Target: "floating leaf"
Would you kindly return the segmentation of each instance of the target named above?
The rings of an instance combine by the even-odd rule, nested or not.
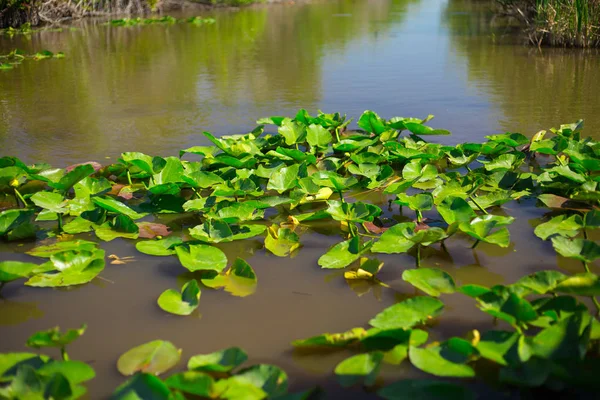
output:
[[[142,253],[151,255],[156,256],[167,256],[176,254],[175,247],[183,243],[182,239],[178,237],[170,237],[165,239],[155,240],[141,241],[136,243],[136,249]]]
[[[223,350],[208,354],[195,355],[188,360],[187,368],[190,370],[208,372],[229,372],[239,366],[247,360],[247,354],[241,349],[237,347],[232,347]]]
[[[38,266],[37,264],[15,261],[2,261],[0,264],[0,282],[8,282],[20,279],[29,277],[31,274]]]
[[[117,363],[117,367],[120,373],[126,376],[139,372],[158,375],[172,368],[179,362],[181,351],[176,348],[171,342],[159,340],[155,340],[136,347],[129,350],[120,356]]]
[[[175,250],[181,264],[190,271],[207,270],[213,270],[219,272],[225,268],[227,264],[227,257],[221,250],[211,245],[199,244],[183,246],[175,246]]]
[[[68,250],[54,254],[50,257],[50,261],[40,267],[43,272],[37,273],[30,278],[25,284],[29,286],[44,287],[59,287],[84,284],[94,279],[105,268],[104,250],[97,249],[92,252],[84,250]]]
[[[155,376],[148,373],[141,373],[135,375],[123,384],[117,388],[111,398],[113,400],[131,400],[135,399],[154,400],[167,400],[171,399],[171,393],[168,386]]]
[[[544,294],[548,292],[553,291],[560,282],[567,278],[565,275],[557,271],[540,271],[522,278],[514,284],[531,290],[537,294]]]
[[[447,237],[446,233],[440,228],[435,227],[426,229],[417,230],[417,224],[410,222],[408,223],[402,223],[395,225],[382,234],[379,240],[372,247],[372,252],[385,253],[401,253],[406,252],[414,246],[418,244],[428,246],[433,243],[443,240]]]
[[[71,343],[85,333],[87,327],[85,324],[79,329],[71,329],[62,334],[60,333],[60,329],[56,327],[49,330],[34,333],[27,341],[27,346],[32,348],[53,347],[63,347]]]
[[[328,250],[329,251],[319,258],[318,263],[322,268],[337,269],[345,268],[353,262],[359,259],[364,252],[368,251],[371,246],[371,242],[367,242],[364,246],[361,246],[359,237],[353,237],[353,238],[335,245]]]
[[[566,277],[555,285],[554,291],[561,293],[565,293],[582,296],[596,296],[600,295],[600,279],[597,275],[590,273],[583,273],[568,277]]]
[[[279,228],[276,230],[272,225],[267,232],[267,236],[265,239],[265,248],[277,256],[282,257],[287,257],[300,247],[299,237],[292,229],[284,228]]]
[[[186,283],[182,288],[181,293],[173,289],[168,289],[161,294],[157,301],[160,308],[167,312],[178,315],[190,315],[198,306],[201,293],[198,283],[195,279]]]
[[[577,235],[579,231],[583,226],[582,218],[578,215],[566,216],[568,215],[561,215],[551,219],[548,221],[537,226],[534,232],[537,236],[544,240],[553,235],[557,235],[567,237],[573,237]]]
[[[600,257],[600,246],[594,241],[583,239],[570,239],[562,237],[554,237],[552,240],[553,247],[562,256],[570,258],[574,258],[583,262],[591,263]]]
[[[382,311],[369,321],[370,325],[376,328],[383,329],[408,329],[440,314],[444,306],[442,302],[436,299],[424,296],[417,296],[391,306]]]
[[[214,220],[212,221],[208,221],[189,230],[191,236],[199,240],[211,243],[230,242],[230,241],[246,239],[254,237],[264,232],[267,226],[257,224],[249,225],[231,225],[224,221]]]
[[[69,250],[86,251],[92,251],[96,249],[96,243],[88,241],[82,240],[74,240],[72,241],[60,241],[50,245],[39,246],[27,252],[27,254],[38,257],[50,258],[54,254],[60,252]]]
[[[381,352],[373,352],[371,353],[359,354],[348,358],[339,363],[336,367],[334,371],[341,385],[345,387],[353,385],[357,383],[363,382],[365,386],[369,386],[373,385],[379,371],[384,354]]]
[[[252,294],[256,291],[257,279],[255,272],[247,262],[241,258],[237,258],[227,272],[224,274],[217,275],[209,279],[202,279],[201,281],[204,285],[214,289],[223,288],[228,292],[235,296],[241,297],[245,297]]]
[[[92,198],[92,201],[97,205],[108,211],[119,214],[122,214],[127,216],[134,220],[142,218],[145,214],[138,213],[133,210],[126,205],[110,197],[106,196],[97,196]]]
[[[326,333],[306,339],[293,341],[292,344],[294,347],[305,348],[314,348],[343,347],[355,342],[366,336],[367,332],[364,328],[354,328],[346,332],[340,333]]]
[[[455,290],[455,285],[454,281],[450,275],[444,271],[434,268],[420,268],[413,270],[405,270],[402,275],[402,279],[428,294],[432,296],[438,297],[443,293],[453,293]]]
[[[212,394],[213,379],[211,376],[201,372],[193,371],[187,371],[181,373],[175,374],[168,377],[165,381],[165,383],[169,388],[193,395],[210,398]]]
[[[474,370],[469,366],[460,362],[454,362],[444,356],[444,346],[436,346],[424,348],[412,347],[409,350],[409,357],[412,364],[419,369],[430,374],[442,377],[462,377],[464,378],[476,376]]]

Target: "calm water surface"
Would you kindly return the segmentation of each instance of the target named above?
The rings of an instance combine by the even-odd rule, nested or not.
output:
[[[531,135],[538,130],[583,118],[586,122],[586,133],[600,139],[600,54],[571,51],[527,48],[499,20],[493,20],[487,4],[456,0],[335,0],[291,5],[213,12],[216,24],[198,27],[187,25],[112,28],[88,21],[72,31],[35,33],[29,37],[0,38],[0,54],[18,48],[31,52],[47,49],[67,53],[63,60],[27,61],[13,70],[0,73],[0,155],[15,155],[28,162],[44,161],[59,166],[91,160],[111,162],[123,151],[140,151],[151,154],[176,155],[180,149],[207,142],[199,133],[206,129],[218,135],[250,131],[259,116],[296,114],[297,109],[340,111],[356,117],[366,109],[373,109],[385,117],[437,115],[431,125],[452,130],[453,136],[442,139],[449,143],[480,139],[485,135],[509,130]],[[91,362],[99,375],[89,386],[93,398],[104,398],[123,380],[113,366],[120,354],[131,347],[158,338],[172,341],[184,350],[183,359],[236,344],[248,350],[252,362],[270,362],[285,368],[295,389],[321,384],[336,398],[366,398],[360,388],[341,392],[332,378],[333,367],[349,354],[308,355],[293,353],[289,344],[294,339],[361,326],[383,308],[416,292],[401,280],[402,271],[415,265],[409,254],[379,257],[387,263],[379,277],[393,288],[349,287],[341,273],[320,270],[315,260],[341,238],[313,228],[302,235],[303,250],[293,259],[280,259],[264,251],[261,239],[220,246],[231,259],[241,254],[256,270],[259,282],[255,295],[241,299],[220,291],[204,290],[199,313],[186,319],[165,314],[154,304],[161,291],[184,283],[186,271],[172,258],[154,258],[136,252],[132,243],[118,240],[103,245],[108,254],[135,255],[135,263],[109,266],[92,284],[67,290],[37,290],[18,283],[7,285],[0,301],[0,351],[24,350],[24,339],[34,331],[57,325],[67,328],[89,323],[88,333],[72,346],[72,357]],[[467,241],[452,240],[448,254],[432,248],[423,252],[423,265],[445,269],[460,283],[509,283],[528,273],[547,268],[579,273],[579,266],[557,258],[550,245],[533,236],[533,227],[544,212],[533,207],[513,204],[502,209],[518,219],[510,228],[513,242],[506,250],[482,243],[473,253]],[[447,309],[430,333],[436,338],[462,334],[475,327],[482,330],[492,327],[490,319],[476,310],[472,302],[458,295],[442,297]],[[383,370],[383,383],[402,377],[420,376],[408,365]],[[28,259],[20,254],[28,247],[0,244],[0,259]],[[363,199],[385,207],[387,200],[373,194]]]

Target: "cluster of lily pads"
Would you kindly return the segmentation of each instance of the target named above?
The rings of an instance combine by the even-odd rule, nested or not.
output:
[[[188,23],[195,25],[213,24],[217,21],[213,18],[209,18],[197,16],[180,19],[167,15],[162,17],[140,18],[141,17],[133,18],[128,18],[114,19],[107,22],[106,25],[115,26],[133,26],[157,24],[165,24]]]
[[[31,59],[37,61],[45,59],[54,58],[63,58],[65,57],[64,53],[60,52],[54,53],[47,50],[43,50],[34,54],[27,54],[23,51],[18,49],[14,49],[9,53],[5,55],[0,55],[0,70],[8,70],[12,69],[16,66],[20,65],[23,61],[27,59]]]
[[[169,289],[158,296],[158,306],[172,314],[189,315],[198,307],[202,288],[223,288],[237,297],[253,294],[258,280],[252,267],[241,257],[231,261],[215,244],[261,237],[267,251],[278,257],[291,257],[300,250],[302,233],[328,225],[341,239],[317,260],[324,269],[343,269],[346,280],[388,286],[376,278],[383,264],[369,254],[411,254],[417,268],[405,270],[401,278],[426,294],[392,305],[370,320],[371,329],[356,328],[344,333],[322,335],[294,342],[295,347],[352,347],[360,352],[339,364],[335,370],[342,384],[373,384],[382,364],[399,365],[406,357],[418,369],[437,376],[461,378],[480,377],[477,366],[491,367],[494,372],[480,378],[517,387],[549,387],[555,389],[593,386],[600,334],[597,318],[588,311],[587,298],[599,307],[600,283],[590,267],[600,256],[600,247],[590,236],[599,226],[600,143],[581,136],[582,121],[539,132],[530,139],[516,132],[487,136],[487,142],[451,146],[425,141],[427,135],[449,135],[448,131],[427,126],[432,116],[422,119],[396,117],[386,120],[369,110],[361,115],[356,131],[348,128],[351,121],[339,113],[312,115],[301,109],[294,118],[270,117],[257,121],[259,126],[247,134],[216,137],[207,132],[202,133],[212,145],[196,146],[181,150],[178,157],[162,157],[133,152],[122,153],[118,162],[105,166],[91,162],[56,169],[45,164],[27,165],[15,157],[0,157],[0,218],[0,239],[10,241],[40,239],[52,241],[27,252],[48,261],[37,263],[9,261],[0,263],[0,282],[27,279],[25,285],[51,287],[85,284],[98,276],[105,267],[105,254],[96,243],[80,237],[86,233],[106,242],[118,238],[136,240],[136,250],[147,255],[176,258],[196,278],[186,282],[181,290]],[[437,268],[422,268],[421,248],[434,245],[446,252],[446,240],[471,241],[474,250],[481,242],[507,248],[511,242],[508,227],[515,220],[502,209],[503,204],[531,199],[549,212],[533,232],[543,240],[549,240],[557,254],[581,262],[582,273],[568,276],[556,271],[541,271],[506,286],[457,285],[449,274]],[[495,319],[503,330],[469,332],[468,337],[429,343],[426,325],[443,310],[440,294],[460,293],[473,298],[480,309]],[[399,393],[454,393],[458,399],[471,396],[465,387],[446,382],[409,380],[381,389],[383,398],[399,398]],[[357,199],[364,193],[381,192],[389,201],[387,209]],[[167,227],[159,217],[181,213],[184,223]],[[265,125],[276,125],[277,133],[265,133]],[[135,378],[152,385],[160,383],[147,377]]]
[[[306,399],[321,391],[317,388],[299,393],[288,394],[288,375],[276,365],[260,364],[239,368],[248,358],[244,350],[234,347],[208,354],[193,355],[188,362],[186,371],[172,374],[164,380],[157,377],[176,366],[180,360],[182,351],[168,341],[156,340],[133,348],[122,354],[117,361],[117,368],[122,375],[132,377],[115,389],[110,399],[181,400],[189,398],[234,399],[258,400],[268,398],[283,400]],[[63,400],[80,398],[88,392],[83,384],[95,377],[95,370],[89,365],[81,361],[71,360],[65,347],[83,335],[86,329],[85,325],[80,328],[61,333],[58,327],[33,334],[27,341],[27,346],[36,349],[52,347],[61,349],[61,359],[54,359],[46,355],[27,352],[0,354],[0,399],[48,399]]]

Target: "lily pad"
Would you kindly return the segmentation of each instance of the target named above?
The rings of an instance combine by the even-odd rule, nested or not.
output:
[[[191,280],[185,284],[180,292],[171,288],[161,294],[157,301],[160,308],[167,312],[178,315],[190,315],[198,306],[201,293],[197,280]]]
[[[439,269],[433,268],[421,268],[414,270],[405,270],[402,275],[402,279],[428,294],[435,297],[439,297],[443,293],[453,293],[456,287],[453,279],[449,274]]]
[[[241,258],[237,258],[226,273],[217,275],[211,278],[203,279],[201,281],[204,285],[214,289],[223,288],[228,292],[235,296],[241,297],[245,297],[252,294],[256,291],[257,279],[255,272],[247,262]]]
[[[370,325],[376,328],[385,329],[408,329],[413,327],[418,324],[422,323],[440,314],[444,306],[442,302],[431,297],[423,296],[417,296],[391,306],[382,311],[369,321]]]
[[[164,256],[175,255],[176,253],[175,247],[183,243],[182,239],[178,237],[169,237],[165,239],[155,240],[140,241],[136,243],[136,249],[142,253],[154,256]]]
[[[186,367],[190,370],[208,372],[229,372],[241,365],[247,360],[247,354],[241,349],[237,347],[232,347],[227,349],[208,354],[198,355],[191,357]]]
[[[227,264],[227,257],[221,250],[211,245],[199,244],[194,244],[186,246],[178,246],[174,248],[181,264],[190,271],[207,270],[211,270],[219,272],[225,268]]]
[[[353,238],[335,245],[319,258],[318,263],[322,268],[333,269],[338,269],[345,268],[353,262],[359,259],[362,254],[369,250],[372,243],[368,241],[365,245],[361,245],[360,240],[357,236]]]
[[[159,340],[155,340],[136,347],[129,350],[120,356],[117,363],[117,367],[120,373],[126,376],[139,372],[158,375],[167,371],[175,366],[179,362],[181,353],[171,342]]]
[[[334,371],[341,385],[345,387],[353,385],[357,383],[364,383],[365,386],[369,386],[373,385],[379,371],[384,355],[382,352],[375,352],[355,355],[344,360],[337,365]]]

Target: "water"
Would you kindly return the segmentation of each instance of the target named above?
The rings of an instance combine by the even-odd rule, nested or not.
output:
[[[187,25],[111,28],[89,21],[77,25],[77,29],[0,39],[0,54],[17,47],[33,53],[42,49],[66,52],[65,60],[27,61],[13,70],[0,73],[0,155],[15,155],[27,162],[47,162],[60,167],[83,161],[115,162],[120,152],[136,150],[151,154],[176,155],[180,149],[207,142],[199,133],[206,129],[218,135],[250,131],[259,116],[296,114],[297,109],[340,111],[356,117],[366,109],[373,109],[385,117],[437,115],[430,125],[451,130],[454,136],[442,138],[447,143],[482,140],[483,135],[513,130],[526,134],[582,118],[586,120],[586,134],[600,139],[600,54],[589,52],[529,48],[489,14],[489,5],[461,0],[332,0],[208,13],[217,23],[198,27]],[[131,347],[155,339],[170,340],[183,350],[183,365],[190,356],[238,344],[249,352],[251,361],[275,363],[288,371],[294,390],[321,384],[336,398],[365,398],[360,388],[341,391],[333,381],[332,370],[349,352],[321,355],[292,353],[289,343],[295,339],[362,326],[378,311],[415,292],[401,280],[402,271],[415,265],[412,255],[380,256],[386,263],[379,278],[393,289],[349,287],[340,273],[320,270],[315,260],[341,238],[324,232],[309,231],[302,236],[303,250],[293,259],[280,259],[264,251],[260,239],[220,246],[231,259],[242,254],[255,269],[259,280],[257,293],[242,300],[221,291],[203,291],[198,315],[182,318],[165,314],[155,304],[160,292],[181,285],[186,273],[174,258],[153,258],[136,252],[131,242],[117,240],[103,245],[108,254],[135,255],[136,261],[126,265],[111,265],[91,284],[67,290],[38,290],[13,283],[3,290],[4,300],[0,300],[0,351],[23,351],[25,338],[35,331],[57,325],[66,328],[89,324],[88,332],[72,346],[71,357],[91,362],[99,376],[90,384],[91,398],[104,398],[122,381],[114,366],[119,355]],[[549,244],[534,237],[532,228],[544,211],[511,203],[504,211],[518,219],[510,228],[513,242],[507,250],[482,243],[472,252],[467,241],[453,240],[446,253],[435,248],[423,251],[423,265],[445,269],[460,283],[509,283],[536,270],[558,268],[570,272],[580,272],[577,264],[558,259]],[[442,297],[447,310],[430,332],[435,339],[462,334],[475,327],[483,331],[491,327],[490,319],[476,310],[472,301],[456,295]],[[400,368],[384,368],[382,383],[420,374],[406,364]],[[28,259],[20,253],[28,248],[0,243],[0,259]],[[375,195],[365,199],[385,207],[385,200]]]

